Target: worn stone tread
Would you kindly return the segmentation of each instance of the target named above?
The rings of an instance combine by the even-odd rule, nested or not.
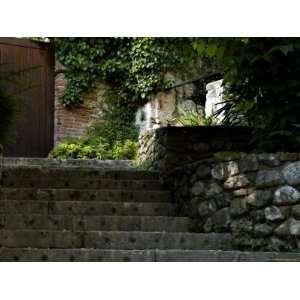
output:
[[[84,167],[100,169],[129,169],[133,168],[132,161],[126,160],[108,160],[88,159],[84,160],[80,159],[58,159],[36,158],[23,158],[7,157],[3,157],[3,165],[8,166],[26,166],[43,167],[52,168],[50,167],[71,168],[80,168]]]
[[[0,243],[2,247],[13,248],[62,248],[66,249],[73,248],[110,249],[137,250],[150,249],[185,249],[196,250],[200,249],[209,250],[213,249],[230,250],[232,246],[232,238],[230,234],[222,234],[182,233],[165,232],[115,231],[66,231],[24,230],[2,230],[0,233]]]
[[[18,214],[14,215],[0,215],[0,228],[10,230],[31,230],[35,229],[40,230],[95,230],[130,231],[145,231],[180,232],[187,232],[189,229],[191,221],[189,218],[180,217],[142,216],[86,216],[52,215],[30,214],[26,215],[22,214]]]
[[[97,179],[84,179],[79,176],[65,177],[60,180],[60,179],[52,177],[38,177],[32,178],[28,177],[22,178],[7,178],[4,173],[2,180],[2,187],[21,188],[32,188],[36,187],[43,188],[67,188],[88,189],[95,189],[134,190],[162,190],[163,186],[159,180],[146,180],[142,179],[138,180],[125,180],[103,179],[100,177]]]
[[[50,168],[41,166],[8,166],[4,165],[2,169],[3,175],[6,180],[19,178],[26,179],[43,179],[41,178],[60,180],[76,175],[75,178],[78,177],[82,180],[104,179],[125,180],[159,180],[159,172],[130,169],[120,169],[116,170],[88,168],[84,167],[76,168],[68,168],[54,167]]]
[[[73,188],[65,189],[66,188],[60,189],[24,188],[2,188],[0,191],[0,199],[5,200],[48,200],[63,201],[67,200],[74,201],[78,200],[83,201],[111,201],[118,202],[116,201],[125,202],[171,202],[171,195],[169,191],[159,190],[131,190],[93,189],[77,189]]]
[[[13,249],[9,248],[0,248],[0,261],[5,262],[17,261],[34,262],[41,261],[58,262],[130,262],[217,262],[300,262],[300,253],[256,252],[227,251],[213,250],[140,250],[117,250],[73,249],[40,249],[18,248]]]
[[[97,201],[59,201],[23,200],[0,200],[0,214],[42,214],[46,215],[50,214],[57,215],[96,215],[101,216],[105,215],[124,216],[136,215],[143,216],[176,216],[175,209],[173,203],[163,202],[146,202],[142,203],[134,202],[107,202]]]
[[[300,262],[300,253],[280,252],[253,252],[233,251],[211,250],[160,250],[156,252],[156,261],[165,262],[163,261],[174,262],[178,261],[185,262],[277,262],[281,261]]]

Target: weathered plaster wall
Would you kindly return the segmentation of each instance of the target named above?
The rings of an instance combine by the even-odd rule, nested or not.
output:
[[[216,112],[221,109],[224,105],[223,101],[223,93],[224,89],[222,85],[223,80],[219,80],[210,83],[206,85],[207,94],[206,95],[205,112],[205,116],[214,118],[216,123],[221,123],[224,118],[224,114],[222,113],[216,116]]]
[[[210,83],[205,86],[207,91],[205,105],[198,105],[192,100],[195,89],[195,84],[189,84],[172,89],[169,91],[159,93],[153,97],[146,105],[140,108],[136,116],[136,123],[140,128],[142,133],[146,130],[156,129],[157,128],[176,125],[175,118],[180,116],[185,112],[196,112],[207,118],[212,118],[215,124],[220,124],[225,116],[221,114],[216,117],[215,112],[224,106],[223,101],[223,89],[222,84],[223,80],[219,80]]]
[[[140,128],[141,132],[145,130],[156,129],[156,128],[165,127],[174,124],[174,118],[182,113],[182,111],[191,110],[196,110],[197,108],[196,104],[191,100],[194,90],[194,84],[189,84],[178,88],[156,94],[152,98],[148,103],[139,109],[136,115],[136,123]],[[203,107],[198,107],[198,109],[203,109]]]

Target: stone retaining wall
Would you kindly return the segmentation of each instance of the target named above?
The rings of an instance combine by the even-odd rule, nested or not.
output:
[[[200,232],[229,232],[233,234],[235,249],[243,249],[286,251],[300,249],[300,210],[300,154],[294,153],[279,153],[257,154],[235,153],[229,155],[225,153],[215,153],[213,157],[178,167],[169,172],[165,172],[162,176],[167,187],[172,191],[174,200],[177,204],[179,213],[191,216],[194,221],[195,229]]]
[[[168,170],[206,158],[212,157],[215,152],[222,151],[239,151],[248,152],[253,148],[249,143],[251,136],[251,130],[246,127],[207,126],[195,127],[172,127],[170,126],[153,130],[149,130],[142,133],[139,140],[140,147],[139,152],[139,163],[146,166],[151,169],[162,171]]]

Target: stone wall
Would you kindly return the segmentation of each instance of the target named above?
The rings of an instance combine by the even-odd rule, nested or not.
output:
[[[171,190],[179,215],[187,215],[193,218],[194,229],[200,232],[225,232],[233,234],[235,249],[288,251],[300,249],[300,153],[253,153],[255,146],[248,143],[251,139],[251,129],[243,127],[231,127],[215,126],[213,127],[169,127],[146,131],[140,138],[140,164],[148,168],[160,171],[161,178],[167,189]]]
[[[300,154],[294,153],[266,153],[258,154],[234,153],[230,155],[223,153],[215,153],[214,157],[179,167],[162,175],[166,185],[172,192],[179,213],[193,217],[195,229],[200,232],[232,232],[235,248],[242,250],[247,249],[285,251],[300,249],[300,201]]]
[[[223,80],[217,80],[206,85],[206,99],[198,99],[195,102],[194,93],[196,89],[195,85],[192,83],[177,87],[167,91],[158,93],[152,97],[152,99],[145,105],[139,109],[136,115],[136,123],[139,127],[141,132],[148,130],[169,126],[178,126],[175,119],[187,112],[195,112],[204,118],[209,118],[216,124],[220,124],[224,118],[223,114],[216,116],[215,113],[224,106],[223,101],[223,89],[222,84]],[[202,105],[196,104],[198,103],[202,103]]]
[[[222,151],[242,151],[247,152],[253,149],[249,143],[251,136],[250,128],[242,127],[208,126],[202,126],[200,127],[166,127],[142,132],[139,139],[140,148],[139,149],[139,161],[141,165],[146,165],[151,169],[162,171],[169,170],[176,167],[198,161],[202,159],[212,157],[215,152]]]
[[[186,85],[171,89],[167,91],[160,92],[152,96],[149,102],[143,106],[137,111],[136,118],[136,124],[140,129],[140,131],[149,130],[168,126],[174,124],[175,120],[175,117],[181,116],[183,112],[188,111],[198,111],[201,113],[204,109],[201,105],[197,105],[192,99],[195,88],[194,84],[186,84]]]

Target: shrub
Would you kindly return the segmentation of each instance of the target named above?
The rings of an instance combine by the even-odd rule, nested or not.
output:
[[[195,47],[201,57],[208,57],[223,63],[224,69],[224,85],[226,102],[222,109],[225,113],[225,123],[232,125],[248,125],[254,128],[254,139],[263,151],[275,150],[290,151],[293,145],[293,152],[300,148],[300,91],[300,38],[253,38],[212,38],[200,39],[195,42]]]
[[[102,115],[102,120],[94,122],[90,127],[88,132],[89,136],[97,137],[101,137],[105,139],[110,145],[114,145],[115,142],[118,141],[124,142],[126,140],[137,140],[138,136],[138,130],[134,123],[135,109],[132,109],[125,104],[121,105],[117,100],[107,108],[103,108]]]
[[[49,157],[59,159],[111,159],[111,154],[109,148],[109,144],[101,138],[94,138],[84,137],[86,138],[70,139],[66,140],[62,142],[54,149],[50,152]]]
[[[209,126],[216,125],[216,121],[214,117],[213,116],[207,117],[204,116],[204,113],[190,110],[191,111],[181,111],[179,116],[173,119],[173,121],[176,125],[185,126]]]
[[[134,141],[130,140],[127,140],[123,143],[119,141],[115,143],[112,153],[113,158],[117,160],[118,159],[124,159],[135,160],[137,155],[138,147],[138,143]]]
[[[106,140],[100,137],[92,137],[88,136],[88,137],[73,139],[69,139],[62,142],[54,149],[49,153],[49,158],[60,159],[99,159],[103,160],[108,159],[135,159],[137,151],[138,146],[136,142],[129,140],[124,141],[126,142],[117,141],[114,145],[110,145]]]

